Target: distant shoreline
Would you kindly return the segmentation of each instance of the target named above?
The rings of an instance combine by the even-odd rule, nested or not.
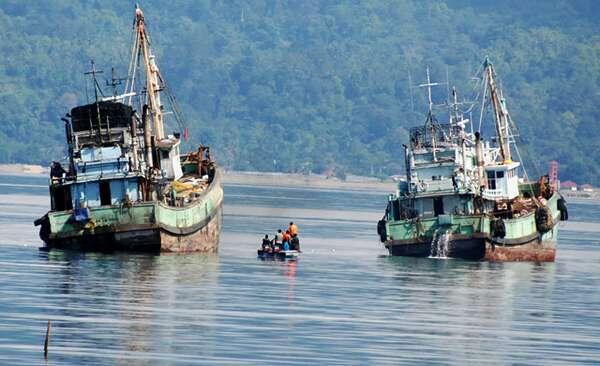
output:
[[[306,175],[290,173],[254,172],[232,171],[225,171],[223,182],[227,184],[263,186],[282,187],[295,187],[311,189],[326,189],[368,191],[382,193],[390,193],[395,191],[395,184],[392,180],[382,181],[376,178],[356,176],[349,176],[345,181],[332,177],[327,177],[323,175]]]
[[[281,187],[293,187],[313,189],[326,189],[368,191],[383,193],[390,193],[395,191],[395,184],[391,179],[386,181],[371,177],[348,176],[346,182],[334,177],[327,177],[323,175],[306,175],[289,173],[229,171],[224,171],[223,180],[225,184]],[[6,175],[29,176],[47,176],[49,173],[49,168],[36,165],[22,164],[0,164],[0,174]]]
[[[396,189],[396,183],[390,179],[381,181],[379,178],[349,175],[345,181],[335,178],[317,174],[307,175],[291,173],[247,171],[230,171],[224,170],[223,179],[224,184],[240,185],[315,189],[346,190],[380,193],[393,193]],[[37,165],[21,164],[0,164],[0,175],[30,176],[48,176],[49,168]],[[569,201],[576,203],[600,203],[600,191],[589,192],[562,190],[561,194]]]
[[[45,176],[49,174],[49,168],[37,165],[23,164],[0,164],[0,174],[9,175],[41,176]]]

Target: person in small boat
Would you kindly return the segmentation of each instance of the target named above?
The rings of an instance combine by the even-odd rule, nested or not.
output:
[[[288,232],[289,231],[291,236],[293,237],[298,235],[298,229],[297,225],[292,222],[291,221],[288,228]]]
[[[290,245],[292,250],[298,250],[296,251],[300,252],[300,246],[299,239],[297,235],[294,236],[293,235],[290,241]]]
[[[283,239],[282,229],[278,229],[277,233],[275,235],[273,240],[273,244],[274,248],[281,247]]]
[[[290,246],[292,250],[296,250],[300,251],[300,247],[298,235],[298,227],[294,222],[290,222],[288,230],[291,236],[290,242]]]
[[[267,234],[265,234],[265,236],[262,240],[262,249],[263,251],[268,253],[272,251],[273,247],[272,249],[273,244],[271,240],[269,240],[269,238]]]
[[[283,249],[287,251],[288,250],[290,250],[290,244],[291,236],[289,230],[287,230],[283,235]]]

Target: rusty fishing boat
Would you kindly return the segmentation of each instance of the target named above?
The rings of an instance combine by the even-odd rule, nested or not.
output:
[[[508,112],[506,101],[496,79],[496,74],[492,64],[487,58],[482,66],[479,86],[483,100],[477,103],[482,109],[478,131],[474,132],[472,121],[462,116],[455,88],[452,93],[454,101],[446,104],[449,109],[449,123],[439,123],[433,112],[431,87],[440,84],[431,82],[427,69],[427,84],[420,85],[428,89],[429,109],[424,125],[410,129],[410,142],[404,148],[406,178],[399,180],[396,193],[389,195],[387,208],[377,227],[380,238],[391,255],[442,258],[460,258],[474,260],[507,261],[554,261],[559,221],[568,219],[566,202],[558,193],[556,182],[551,182],[547,175],[531,181],[523,167],[513,133],[516,128]],[[490,140],[484,140],[481,130],[484,106],[491,106],[490,113],[495,134]]]
[[[106,251],[122,250],[162,252],[217,252],[221,228],[223,193],[219,168],[210,155],[210,149],[204,145],[187,154],[180,154],[182,131],[185,139],[187,134],[182,115],[170,90],[158,67],[151,45],[142,9],[136,8],[133,31],[133,42],[124,93],[118,95],[117,90],[120,80],[113,77],[110,84],[113,88],[113,94],[105,97],[97,79],[99,72],[93,65],[89,73],[93,82],[95,100],[91,103],[75,107],[63,118],[68,148],[68,159],[62,163],[52,162],[49,185],[51,209],[34,224],[40,226],[40,236],[47,248],[65,248],[81,250]],[[168,121],[179,127],[179,133],[165,134],[165,125]],[[165,94],[168,104],[164,105],[162,99]]]

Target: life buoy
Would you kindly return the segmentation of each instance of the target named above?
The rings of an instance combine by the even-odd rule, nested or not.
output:
[[[380,237],[380,241],[384,243],[387,239],[386,221],[382,219],[383,220],[379,220],[377,226],[377,232]]]
[[[425,182],[421,181],[419,184],[419,187],[421,191],[426,191],[427,187],[427,184]]]

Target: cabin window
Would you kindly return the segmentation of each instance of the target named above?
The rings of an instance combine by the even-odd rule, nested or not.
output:
[[[169,151],[165,150],[161,150],[161,158],[164,159],[168,159],[169,157]]]
[[[487,173],[488,189],[493,190],[497,189],[496,188],[496,185],[495,172],[493,171],[488,171]]]
[[[442,197],[437,197],[433,199],[434,216],[442,215],[444,214],[444,210],[443,199]]]
[[[106,180],[105,181],[101,181],[99,185],[100,191],[100,204],[103,205],[111,205],[111,198],[110,181]]]
[[[390,201],[391,211],[391,216],[393,220],[399,220],[400,218],[400,206],[399,201],[400,200],[396,199],[392,201]]]
[[[504,172],[502,171],[497,171],[496,173],[496,177],[497,179],[505,177],[504,176]]]
[[[66,186],[59,186],[52,189],[53,198],[52,202],[54,207],[52,209],[59,211],[68,210],[72,209],[71,194],[70,187]]]

